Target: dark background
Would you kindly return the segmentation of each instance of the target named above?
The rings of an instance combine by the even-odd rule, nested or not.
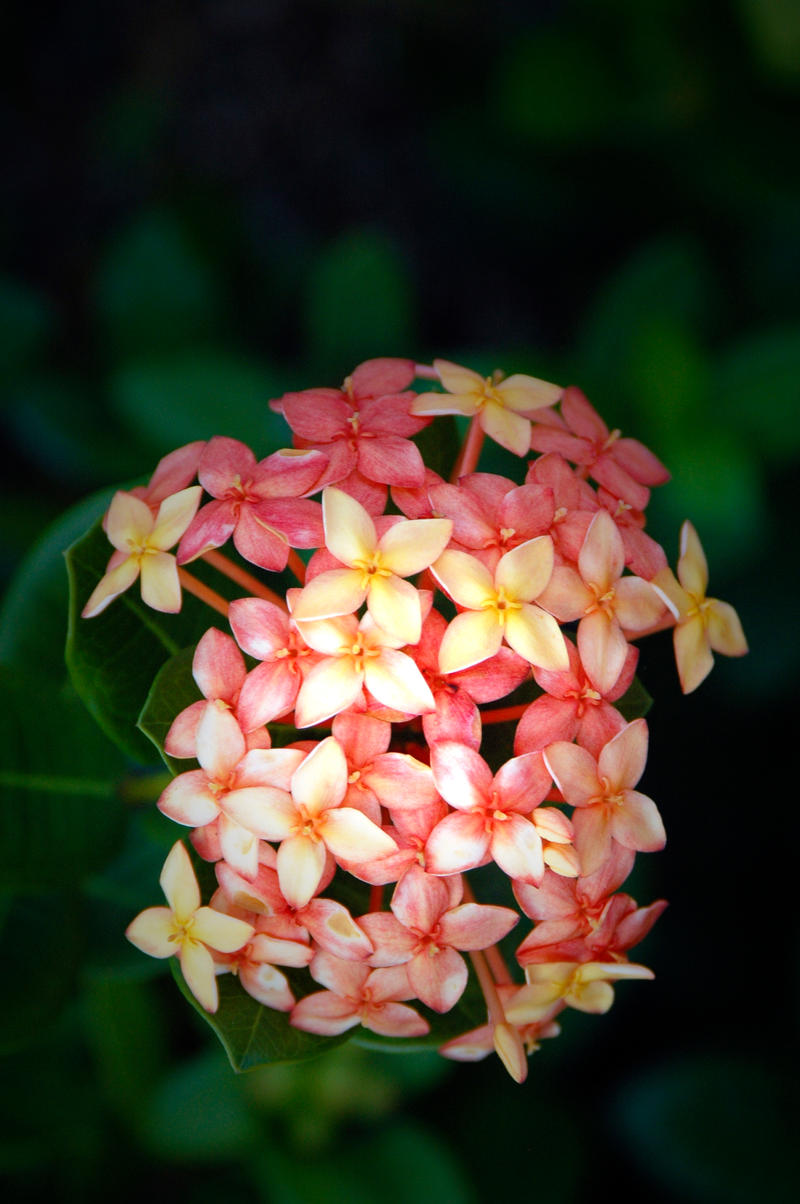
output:
[[[636,869],[639,902],[667,896],[671,905],[637,956],[656,971],[656,982],[624,984],[608,1017],[565,1016],[563,1036],[534,1055],[525,1087],[512,1085],[494,1059],[473,1067],[369,1053],[351,1046],[318,1062],[231,1077],[222,1053],[161,970],[119,950],[128,918],[156,898],[159,860],[133,865],[130,833],[151,812],[129,805],[106,857],[62,891],[10,883],[2,896],[6,1076],[0,1162],[16,1199],[104,1199],[114,1193],[290,1204],[305,1200],[477,1202],[523,1188],[539,1200],[584,1201],[610,1190],[623,1199],[741,1202],[791,1198],[797,979],[795,682],[798,669],[795,487],[800,433],[800,207],[800,6],[792,0],[629,0],[478,3],[473,0],[225,0],[193,4],[74,1],[44,16],[36,6],[11,5],[5,15],[0,213],[0,394],[4,466],[0,491],[0,569],[9,593],[0,624],[0,661],[17,672],[47,670],[54,716],[66,689],[52,657],[15,633],[46,527],[86,495],[145,475],[172,446],[220,432],[245,439],[263,456],[283,439],[263,403],[288,388],[338,384],[359,360],[376,355],[445,356],[488,372],[496,366],[582,386],[609,422],[649,444],[674,473],[652,502],[652,530],[675,562],[680,521],[691,516],[709,555],[712,592],[738,607],[751,656],[722,664],[692,697],[679,695],[667,635],[645,645],[639,673],[655,698],[646,784],[668,825],[668,849]],[[54,617],[40,647],[61,649],[61,620]]]

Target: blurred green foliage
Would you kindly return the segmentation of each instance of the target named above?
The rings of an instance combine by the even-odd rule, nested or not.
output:
[[[794,846],[783,828],[789,722],[800,658],[795,626],[796,467],[800,448],[800,163],[792,150],[800,116],[800,6],[794,1],[546,0],[533,4],[305,1],[293,4],[204,6],[188,23],[169,7],[145,20],[131,3],[111,22],[79,2],[50,26],[17,5],[8,42],[18,53],[6,84],[19,102],[0,199],[0,420],[5,458],[0,500],[0,678],[3,682],[0,939],[4,967],[0,1169],[13,1199],[104,1199],[114,1193],[271,1204],[480,1201],[520,1188],[563,1203],[596,1199],[598,1177],[654,1204],[791,1198],[786,1065],[796,1045],[790,883],[773,845]],[[646,441],[671,468],[674,480],[652,498],[651,527],[674,561],[680,521],[691,516],[709,553],[713,591],[738,606],[752,649],[745,661],[721,665],[696,697],[678,699],[666,644],[642,650],[641,678],[654,696],[652,792],[663,808],[671,841],[663,863],[636,866],[639,899],[674,899],[642,955],[659,980],[621,997],[607,1018],[568,1016],[563,1037],[535,1055],[526,1088],[505,1081],[497,1064],[457,1068],[425,1052],[400,1058],[349,1044],[317,1060],[237,1076],[161,965],[146,964],[122,937],[131,916],[158,899],[157,874],[175,831],[153,808],[164,778],[144,739],[123,758],[70,691],[63,662],[68,610],[63,554],[99,517],[114,486],[144,478],[174,445],[222,432],[248,441],[260,456],[289,440],[285,425],[264,403],[287,389],[338,383],[361,357],[445,355],[490,373],[496,365],[582,386],[610,424]],[[768,877],[769,900],[752,888]],[[489,468],[510,472],[501,453]]]

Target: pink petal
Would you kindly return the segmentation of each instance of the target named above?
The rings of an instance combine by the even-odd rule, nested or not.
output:
[[[491,854],[494,860],[510,878],[537,885],[541,882],[545,869],[542,852],[542,842],[536,827],[527,819],[520,815],[511,814],[506,820],[493,823],[491,845]]]
[[[510,908],[472,903],[466,903],[447,911],[440,924],[441,942],[463,951],[481,950],[497,943],[505,937],[518,922],[519,916]]]
[[[221,699],[230,705],[234,704],[246,675],[244,660],[233,638],[212,627],[203,636],[197,645],[193,659],[193,676],[199,688],[207,699]]]
[[[607,778],[611,792],[616,792],[624,788],[632,788],[637,784],[645,769],[648,747],[648,728],[644,718],[639,718],[630,723],[604,747],[599,756],[597,768],[598,776]]]
[[[440,1013],[450,1010],[460,998],[466,987],[468,976],[467,966],[461,955],[451,948],[443,948],[434,952],[427,950],[413,958],[408,964],[407,969],[410,983],[420,1001]]]
[[[486,859],[490,843],[490,836],[486,829],[486,822],[483,813],[477,812],[452,813],[438,823],[429,836],[425,846],[425,864],[432,874],[450,875],[467,871],[483,863]]]
[[[442,742],[431,748],[431,767],[437,789],[450,804],[460,810],[467,811],[486,805],[493,785],[493,777],[489,767],[481,756],[469,746],[454,742]]]

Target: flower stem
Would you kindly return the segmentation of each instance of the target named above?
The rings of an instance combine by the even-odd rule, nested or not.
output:
[[[178,572],[181,585],[187,592],[195,596],[227,619],[229,604],[222,596],[211,589],[183,568],[179,567]]]
[[[233,581],[249,591],[251,595],[270,601],[287,611],[285,600],[265,586],[259,579],[215,549],[212,549],[203,554],[203,559],[213,567]]]
[[[306,565],[298,554],[293,548],[289,550],[288,566],[297,578],[301,585],[305,584],[306,572]]]
[[[484,711],[480,713],[481,720],[483,724],[495,724],[514,720],[520,718],[530,704],[525,703],[513,706]]]
[[[481,957],[484,957],[493,977],[493,983],[497,985],[506,985],[513,984],[513,980],[509,972],[502,955],[495,944],[482,951]],[[468,880],[463,876],[463,896],[466,902],[475,903],[476,899]],[[476,965],[476,973],[478,972]]]
[[[454,483],[463,475],[473,472],[477,466],[484,439],[484,432],[477,415],[472,419],[465,439],[449,479]]]

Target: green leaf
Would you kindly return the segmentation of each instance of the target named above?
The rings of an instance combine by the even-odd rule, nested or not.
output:
[[[638,718],[646,716],[652,705],[653,700],[639,678],[635,676],[628,689],[622,697],[614,705],[621,713],[628,723]]]
[[[191,441],[223,435],[235,438],[252,447],[258,459],[280,448],[291,445],[291,434],[283,417],[268,408],[269,399],[282,394],[288,386],[285,378],[258,361],[211,346],[202,346],[154,357],[142,357],[128,361],[113,377],[111,383],[111,401],[117,413],[127,426],[150,445],[159,456]]]
[[[162,614],[142,604],[137,583],[113,602],[105,611],[90,620],[81,618],[82,606],[105,571],[111,548],[99,522],[85,536],[70,547],[67,554],[70,589],[70,608],[67,644],[67,664],[77,692],[105,732],[129,756],[143,764],[153,764],[159,757],[149,740],[136,728],[154,679],[161,666],[180,649],[195,643],[220,618],[194,597],[185,593],[180,614]],[[192,567],[193,574],[229,598],[242,589],[198,561]]]
[[[210,1050],[176,1067],[158,1088],[148,1104],[142,1127],[147,1146],[160,1157],[171,1161],[205,1163],[242,1157],[259,1137],[258,1127],[243,1095],[242,1088],[217,1050]]]
[[[0,1053],[6,1054],[15,1049],[41,1042],[44,1029],[52,1023],[75,995],[82,943],[80,906],[74,893],[49,893],[41,895],[21,895],[13,900],[5,899],[0,920],[0,957],[4,966],[13,969],[13,973],[5,973],[3,990],[0,994]],[[59,834],[54,832],[51,839],[57,840]]]
[[[399,355],[413,343],[412,292],[405,265],[395,245],[383,235],[366,229],[357,229],[341,236],[319,255],[309,283],[307,314],[309,352],[317,370],[332,373],[330,383],[340,380],[360,362],[370,357]]]
[[[17,668],[0,667],[0,684],[4,700],[4,721],[0,728],[0,790],[3,796],[0,811],[0,877],[7,889],[23,890],[77,884],[88,874],[102,867],[120,844],[123,824],[123,807],[117,790],[125,768],[119,754],[104,738],[73,693],[46,679],[29,677]]]
[[[111,492],[105,491],[85,500],[69,510],[50,527],[33,546],[12,580],[0,610],[0,663],[14,665],[58,679],[64,676],[64,646],[66,642],[69,593],[64,564],[64,552],[107,507]]]
[[[166,662],[158,672],[138,721],[138,727],[154,744],[174,775],[192,767],[195,763],[170,757],[163,749],[166,736],[175,717],[184,709],[203,697],[192,675],[192,668],[195,646],[182,650]]]
[[[350,1033],[335,1037],[320,1037],[291,1027],[286,1014],[263,1006],[245,992],[234,975],[223,975],[218,979],[219,1007],[215,1014],[209,1014],[197,1003],[183,980],[176,959],[171,959],[171,965],[174,976],[186,998],[217,1035],[235,1071],[245,1071],[264,1064],[300,1061],[319,1055],[349,1039]],[[296,975],[289,971],[287,975],[297,998]],[[301,995],[309,992],[300,990]]]

